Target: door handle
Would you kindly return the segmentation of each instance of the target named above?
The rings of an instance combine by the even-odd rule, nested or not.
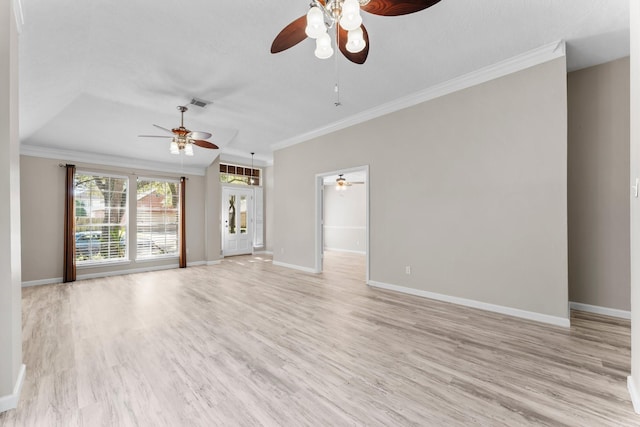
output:
[[[640,182],[640,178],[636,178],[635,181],[635,185],[631,187],[634,191],[634,197],[636,198],[638,197]]]

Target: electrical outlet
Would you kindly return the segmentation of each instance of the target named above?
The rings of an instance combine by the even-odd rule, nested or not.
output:
[[[408,275],[412,274],[411,273],[411,266],[407,265],[406,267],[405,265],[405,273]]]

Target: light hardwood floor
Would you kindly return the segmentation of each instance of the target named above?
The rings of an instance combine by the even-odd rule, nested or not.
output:
[[[23,289],[23,341],[27,376],[18,409],[0,415],[0,426],[160,426],[271,425],[302,426],[405,425],[438,426],[478,425],[497,426],[543,425],[608,426],[640,425],[640,417],[634,415],[625,385],[630,366],[630,327],[628,322],[574,311],[570,330],[392,292],[368,288],[364,283],[364,257],[328,252],[323,275],[314,275],[273,266],[268,257],[237,257],[224,260],[222,264],[106,278]]]

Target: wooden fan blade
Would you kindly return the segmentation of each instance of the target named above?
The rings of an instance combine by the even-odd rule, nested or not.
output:
[[[396,16],[414,13],[430,7],[441,1],[439,0],[372,0],[367,4],[361,7],[361,9],[369,13],[382,16]]]
[[[211,133],[205,132],[195,131],[193,131],[186,135],[190,138],[193,139],[199,139],[197,140],[203,139],[207,139],[211,137],[212,135]]]
[[[305,31],[306,25],[306,15],[303,16],[295,20],[288,25],[277,35],[272,44],[271,49],[271,53],[274,54],[290,48],[307,38]]]
[[[347,50],[346,47],[348,35],[348,32],[338,25],[339,33],[339,48],[343,55],[349,60],[357,64],[363,64],[366,60],[368,55],[369,49],[369,42],[368,33],[364,25],[360,25],[363,31],[363,37],[366,43],[365,48],[361,51],[357,53],[352,53]]]
[[[155,124],[152,125],[155,127],[161,129],[171,134],[173,134],[173,132],[169,129],[165,128]]]
[[[190,141],[197,146],[204,148],[213,149],[217,149],[220,148],[216,145],[210,142],[202,140],[198,140],[195,139]]]
[[[144,137],[161,138],[172,138],[174,137],[168,136],[148,135],[138,135],[138,137]]]

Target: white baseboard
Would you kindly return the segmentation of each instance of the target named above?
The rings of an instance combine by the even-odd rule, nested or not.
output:
[[[37,280],[29,281],[22,282],[21,286],[24,288],[27,287],[45,285],[62,283],[64,278],[60,277],[58,278],[53,278]]]
[[[629,311],[622,310],[592,305],[575,302],[570,302],[569,304],[571,309],[583,311],[598,314],[614,317],[630,320],[631,318],[631,312]]]
[[[498,313],[526,319],[554,325],[564,327],[570,327],[570,322],[569,318],[548,315],[505,306],[497,305],[469,299],[441,294],[412,288],[379,282],[371,280],[367,283],[371,286],[436,300]]]
[[[206,264],[208,266],[218,265],[221,264],[221,260],[213,260],[211,261],[207,261]]]
[[[324,250],[328,251],[345,253],[349,253],[362,255],[366,255],[366,251],[350,250],[346,249],[334,248],[325,247]]]
[[[9,395],[0,397],[0,413],[13,409],[17,407],[20,395],[24,381],[26,371],[26,367],[23,363],[20,368],[16,382],[14,386],[13,393]]]
[[[169,264],[163,265],[153,266],[138,268],[123,270],[119,270],[102,272],[78,275],[76,277],[77,280],[82,280],[105,277],[148,272],[172,269],[176,269],[179,268],[179,264]],[[204,263],[204,261],[200,262],[188,263],[188,265],[202,265],[200,263]]]
[[[196,266],[207,265],[207,262],[205,261],[196,261],[194,262],[187,262],[187,266],[189,267],[192,266]]]
[[[146,272],[180,268],[178,264],[167,264],[169,265],[152,266],[132,269],[108,271],[96,273],[84,274],[80,274],[76,276],[76,280],[82,280],[114,276]],[[44,279],[22,282],[22,287],[38,286],[41,285],[62,283],[64,278],[51,278],[49,279]],[[205,261],[195,261],[193,262],[188,262],[187,266],[213,265]],[[220,261],[214,262],[218,264]]]
[[[635,386],[633,380],[631,376],[627,376],[627,386],[633,406],[634,410],[637,414],[640,414],[640,394],[638,394],[638,391]]]
[[[257,251],[253,252],[253,255],[263,255],[261,254],[268,255],[273,255],[273,253],[272,251],[262,250],[261,251]]]
[[[319,273],[319,272],[312,268],[305,267],[291,264],[284,263],[277,261],[273,261],[273,265],[288,268],[305,272],[310,273]]]

